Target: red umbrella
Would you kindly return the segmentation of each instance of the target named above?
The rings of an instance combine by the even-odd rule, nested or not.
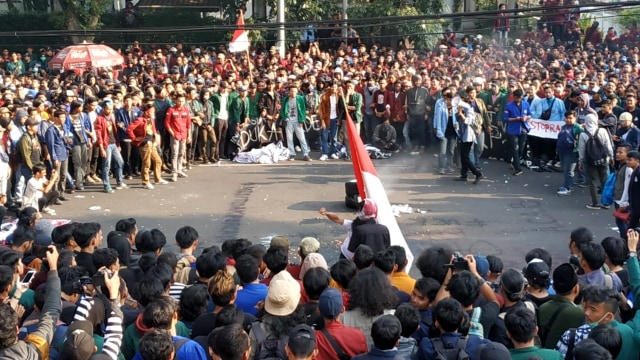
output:
[[[53,57],[49,63],[49,68],[53,70],[71,70],[91,68],[98,68],[121,65],[124,63],[124,58],[112,48],[106,45],[98,44],[82,43],[84,44],[73,45],[66,47],[60,51]]]

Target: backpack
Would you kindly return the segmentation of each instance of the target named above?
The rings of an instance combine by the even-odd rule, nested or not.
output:
[[[470,358],[468,354],[465,349],[468,341],[468,337],[461,337],[456,341],[455,346],[449,343],[445,344],[440,337],[431,339],[435,352],[434,360],[469,360]]]
[[[268,339],[265,334],[259,322],[253,322],[252,328],[256,337],[257,347],[253,360],[287,360],[288,358],[285,351],[286,344],[288,343],[288,335],[278,339]]]
[[[602,187],[601,199],[600,200],[602,205],[608,206],[612,205],[614,201],[614,191],[616,180],[616,172],[612,171],[609,175],[605,183]]]
[[[470,327],[468,333],[468,335],[473,335],[477,336],[482,339],[484,338],[484,331],[483,326],[480,322],[481,312],[482,314],[482,309],[479,307],[474,307],[470,321]]]
[[[482,133],[483,129],[483,119],[482,115],[478,112],[474,112],[474,120],[472,124],[471,123],[471,127],[476,135]]]
[[[607,154],[606,149],[598,137],[598,132],[602,129],[597,129],[593,135],[586,131],[585,132],[588,138],[585,148],[586,159],[589,165],[597,166],[606,164],[607,160]]]
[[[573,127],[569,128],[563,127],[561,131],[558,133],[557,142],[557,150],[565,150],[566,152],[573,151],[576,145],[576,140],[574,135],[574,131]]]

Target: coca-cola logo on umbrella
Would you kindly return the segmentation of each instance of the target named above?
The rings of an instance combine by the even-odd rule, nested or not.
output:
[[[71,59],[83,59],[87,58],[88,54],[87,51],[83,50],[72,50],[69,55],[68,57]]]

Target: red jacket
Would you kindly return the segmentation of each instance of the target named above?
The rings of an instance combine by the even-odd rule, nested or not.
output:
[[[168,131],[170,128],[173,132],[175,139],[180,141],[185,140],[188,138],[189,133],[191,125],[191,121],[189,108],[186,105],[178,109],[177,105],[168,109],[165,118],[165,127]]]
[[[120,146],[119,141],[117,135],[117,128],[115,124],[115,116],[113,113],[108,120],[104,115],[100,114],[96,119],[94,124],[94,128],[96,135],[96,144],[106,150],[107,145],[108,147],[109,141],[108,131],[109,121],[111,124],[112,132],[114,136],[117,146]]]
[[[390,118],[391,122],[405,122],[407,118],[406,113],[404,108],[406,96],[406,92],[401,91],[396,98],[395,91],[389,91],[388,95],[390,102]]]
[[[130,137],[134,146],[138,147],[142,144],[143,140],[138,140],[139,137],[145,138],[147,134],[147,123],[145,117],[139,117],[128,126],[126,131],[128,136]],[[154,121],[150,118],[151,133],[153,134],[154,138],[157,133]]]
[[[368,352],[368,347],[366,338],[363,332],[359,328],[348,327],[337,321],[332,321],[325,324],[325,328],[345,354],[352,358],[356,355]],[[319,360],[339,360],[339,357],[331,344],[322,331],[316,331],[316,337],[318,353],[316,358]]]

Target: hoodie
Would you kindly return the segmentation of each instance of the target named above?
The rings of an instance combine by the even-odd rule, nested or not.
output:
[[[124,334],[121,351],[126,360],[130,360],[135,356],[139,349],[139,341],[146,333],[155,329],[148,327],[142,322],[143,314],[139,314],[135,322],[127,327]],[[180,321],[178,321],[175,327],[177,336],[185,337],[189,338],[189,329]]]
[[[60,300],[61,288],[60,281],[57,270],[48,271],[45,298],[45,302],[42,311],[42,315],[35,331],[28,335],[25,340],[21,340],[6,348],[0,350],[0,359],[7,360],[47,360],[49,352],[49,343],[51,342],[55,329],[55,325],[61,311],[61,304]]]
[[[588,114],[592,114],[596,117],[596,121],[598,117],[598,116],[597,112],[593,109],[590,106],[590,102],[589,95],[584,93],[580,95],[580,97],[583,101],[585,105],[584,109],[580,107],[576,108],[577,118],[577,123],[580,124],[584,124],[585,122],[585,118]],[[596,122],[596,127],[597,125],[597,121]]]
[[[579,163],[581,164],[585,164],[586,158],[586,145],[590,135],[597,138],[605,148],[607,156],[606,162],[608,163],[613,157],[613,147],[611,139],[608,132],[604,129],[598,129],[598,119],[597,115],[591,114],[585,115],[585,131],[580,134],[578,143]]]

